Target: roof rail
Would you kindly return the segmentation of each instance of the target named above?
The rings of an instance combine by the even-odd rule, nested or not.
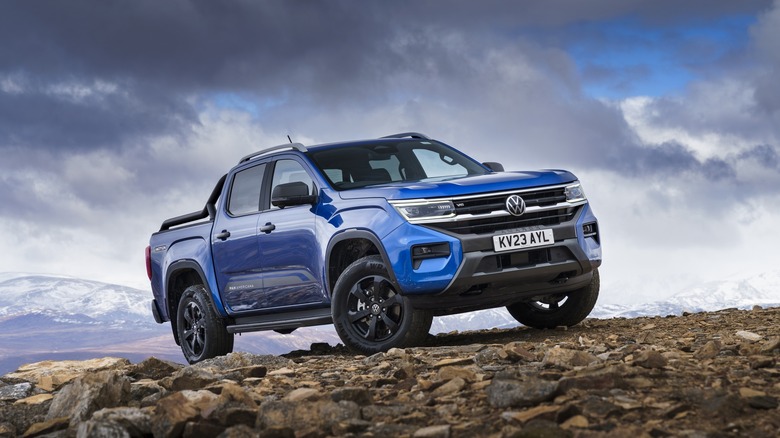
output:
[[[431,138],[424,134],[415,132],[404,132],[406,133],[402,133],[394,134],[382,137],[380,138],[406,138],[406,137],[430,140],[430,139]]]
[[[288,149],[292,149],[296,150],[300,152],[306,152],[308,151],[306,147],[300,143],[290,143],[288,144],[284,144],[265,149],[248,155],[242,158],[239,162],[239,164],[268,153],[279,150]]]

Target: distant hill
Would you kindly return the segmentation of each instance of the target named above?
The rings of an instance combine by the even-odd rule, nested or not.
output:
[[[9,273],[0,273],[0,375],[15,370],[20,364],[47,359],[83,359],[104,356],[108,354],[123,356],[135,361],[151,355],[182,363],[183,357],[170,332],[170,324],[155,324],[150,310],[151,292],[128,287],[62,276]],[[686,311],[695,312],[732,308],[748,309],[755,305],[770,307],[780,306],[780,271],[757,276],[709,283],[681,292],[666,302],[640,303],[633,306],[597,305],[590,317],[598,318],[679,315]],[[307,349],[313,342],[325,342],[336,346],[340,341],[332,326],[304,327],[287,336],[271,332],[249,333],[236,337],[236,350],[260,354],[282,354],[294,350]],[[502,308],[435,318],[431,332],[439,333],[513,327],[519,324]]]
[[[181,363],[184,359],[171,334],[171,324],[156,324],[150,312],[151,292],[128,287],[63,276],[9,273],[0,273],[0,375],[15,370],[20,364],[49,359],[63,360],[94,358],[112,354],[138,361],[151,355]],[[332,326],[301,328],[290,335],[267,332],[251,333],[236,337],[236,349],[259,354],[281,354],[294,350],[309,348],[313,342],[339,343],[339,340]]]
[[[653,316],[680,315],[684,312],[695,312],[712,311],[729,308],[749,309],[756,305],[764,307],[780,307],[780,271],[773,271],[754,276],[741,277],[725,280],[708,282],[696,287],[681,291],[668,300],[646,303],[638,303],[632,306],[610,305],[598,305],[591,316],[598,318]]]

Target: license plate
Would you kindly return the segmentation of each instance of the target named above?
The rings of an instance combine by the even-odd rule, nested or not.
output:
[[[517,233],[493,236],[494,250],[498,252],[520,249],[551,245],[554,244],[553,229],[539,230]]]

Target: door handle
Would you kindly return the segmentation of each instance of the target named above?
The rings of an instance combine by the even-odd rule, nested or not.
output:
[[[268,234],[274,230],[276,229],[275,225],[270,222],[269,222],[262,226],[258,230],[267,234]]]
[[[231,234],[229,231],[225,230],[223,230],[223,231],[215,235],[215,238],[224,241],[228,238],[229,238]]]

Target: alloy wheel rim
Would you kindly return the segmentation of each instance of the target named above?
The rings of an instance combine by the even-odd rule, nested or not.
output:
[[[183,315],[184,320],[183,335],[183,342],[191,356],[197,357],[201,355],[205,346],[205,336],[206,332],[205,325],[205,319],[201,307],[195,302],[190,302],[185,307]]]
[[[360,337],[370,342],[381,342],[390,338],[399,331],[404,311],[402,297],[396,293],[389,280],[381,276],[368,276],[355,283],[350,290],[347,302],[347,318],[352,328]]]

